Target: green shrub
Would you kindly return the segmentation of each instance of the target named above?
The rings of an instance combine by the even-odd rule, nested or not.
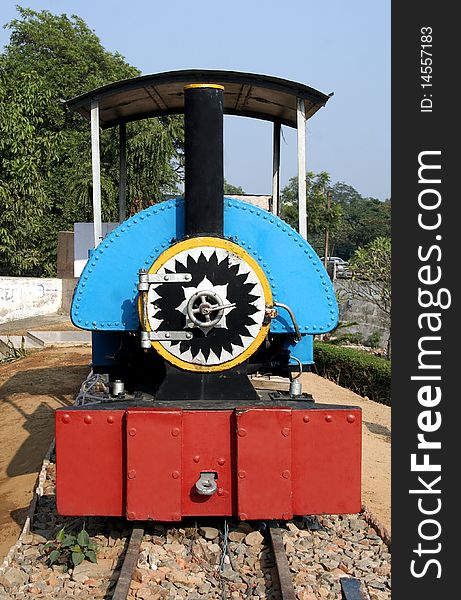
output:
[[[391,386],[391,364],[389,360],[374,355],[364,351],[337,346],[327,343],[315,341],[314,348],[314,360],[318,374],[329,379],[342,386],[350,389],[358,394],[387,405],[391,404],[390,390]]]

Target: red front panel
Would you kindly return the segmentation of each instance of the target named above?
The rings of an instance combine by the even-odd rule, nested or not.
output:
[[[135,409],[116,411],[98,409],[80,410],[70,408],[56,411],[57,498],[58,513],[65,515],[126,515],[129,519],[175,521],[183,516],[206,515],[238,516],[242,519],[289,519],[294,514],[355,513],[361,510],[361,409],[323,409],[295,410],[276,408],[258,408],[218,411],[166,409]],[[195,484],[203,471],[216,472],[218,489],[214,496],[200,496],[195,490]]]
[[[126,486],[126,515],[129,520],[142,520],[153,519],[161,521],[179,521],[182,515],[181,504],[182,472],[181,452],[182,442],[182,410],[142,409],[132,409],[127,411],[126,428],[126,449],[127,455]]]
[[[231,516],[233,512],[233,493],[234,489],[232,475],[235,471],[235,424],[234,411],[227,410],[223,411],[184,411],[183,416],[182,485],[182,512],[183,516],[207,515],[212,516]],[[217,492],[211,496],[203,496],[196,492],[195,484],[200,477],[200,473],[208,471],[217,473]]]
[[[351,409],[313,410],[305,411],[297,410],[292,412],[293,442],[293,513],[301,515],[328,513],[337,514],[358,513],[361,509],[361,409]]]
[[[56,410],[55,417],[56,451],[56,493],[58,513],[64,515],[98,515],[119,516],[124,514],[124,497],[123,449],[124,429],[123,424],[125,411],[99,410],[74,410],[70,409]]]
[[[250,409],[242,409],[236,410],[237,432],[237,470],[238,492],[238,511],[240,519],[289,519],[293,516],[292,499],[292,453],[291,410],[266,408]]]

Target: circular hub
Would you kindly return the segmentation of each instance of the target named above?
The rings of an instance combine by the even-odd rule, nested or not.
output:
[[[193,333],[190,339],[152,342],[153,347],[167,360],[180,368],[196,371],[216,371],[228,369],[241,363],[254,353],[264,339],[269,327],[265,322],[265,306],[272,303],[271,291],[266,276],[256,261],[237,244],[219,238],[199,237],[178,243],[167,250],[155,261],[148,273],[159,274],[189,274],[191,279],[154,284],[149,286],[147,316],[149,329],[158,332],[170,332],[173,339],[176,331]]]

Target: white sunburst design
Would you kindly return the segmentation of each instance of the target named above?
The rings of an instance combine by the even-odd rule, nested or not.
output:
[[[238,334],[242,343],[236,344],[231,331],[229,338],[232,343],[219,351],[215,348],[211,349],[206,358],[201,350],[194,356],[189,347],[184,349],[184,344],[167,341],[159,341],[165,350],[182,361],[192,364],[204,366],[213,366],[222,364],[233,360],[248,349],[258,335],[262,328],[265,315],[265,298],[262,284],[253,268],[240,256],[227,249],[204,245],[204,246],[186,249],[169,258],[157,272],[161,274],[166,272],[175,273],[178,263],[185,267],[190,263],[190,257],[196,264],[203,256],[208,262],[214,254],[219,266],[226,258],[230,267],[238,266],[237,276],[246,275],[245,284],[252,283],[251,295],[257,297],[249,303],[257,310],[250,317],[253,323],[245,326],[244,332]],[[213,329],[228,329],[228,317],[235,308],[228,298],[228,283],[221,285],[214,284],[212,275],[207,275],[195,286],[189,286],[179,283],[172,283],[167,285],[178,285],[182,287],[184,298],[180,304],[173,308],[185,316],[185,330],[191,331],[195,328],[201,329],[205,335],[212,334]],[[214,293],[219,300],[219,304],[224,307],[222,311],[216,311],[220,318],[212,327],[201,326],[191,321],[188,311],[188,305],[195,296],[200,298],[200,292]],[[163,283],[150,285],[148,295],[148,318],[151,329],[156,332],[164,321],[155,317],[160,310],[155,303],[160,297],[156,290]]]

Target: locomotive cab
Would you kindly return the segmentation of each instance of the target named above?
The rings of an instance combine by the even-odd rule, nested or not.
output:
[[[301,389],[297,375],[313,365],[313,336],[333,330],[339,317],[334,291],[324,267],[306,239],[306,201],[299,203],[299,233],[278,217],[279,195],[280,125],[298,127],[299,198],[305,198],[305,123],[330,97],[304,85],[272,77],[221,71],[183,71],[145,76],[106,86],[67,102],[69,108],[92,120],[94,235],[95,245],[76,288],[71,310],[73,324],[92,331],[92,371],[103,387],[86,402],[56,410],[57,508],[62,515],[115,515],[137,520],[177,521],[186,516],[233,516],[245,519],[289,519],[294,515],[359,512],[361,505],[361,411],[356,407],[321,405]],[[153,205],[125,221],[125,128],[128,121],[183,112],[185,128],[185,196]],[[271,211],[223,195],[223,114],[235,114],[274,122],[273,190]],[[98,155],[100,127],[120,127],[120,225],[102,240]],[[255,371],[290,377],[290,390],[256,390],[248,376]]]

